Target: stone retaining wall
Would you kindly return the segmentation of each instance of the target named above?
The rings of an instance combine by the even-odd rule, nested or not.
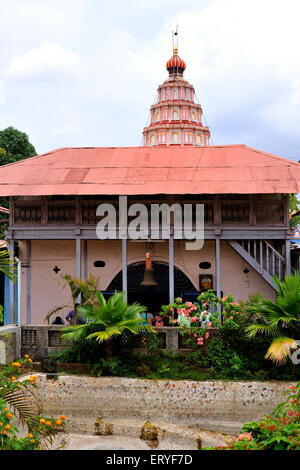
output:
[[[128,418],[154,421],[177,422],[187,423],[191,426],[210,421],[231,422],[242,422],[260,419],[264,414],[268,414],[281,402],[285,400],[284,392],[295,382],[243,382],[209,381],[198,382],[194,381],[149,380],[108,377],[96,378],[69,376],[60,376],[54,380],[47,379],[47,375],[38,374],[41,385],[38,390],[43,404],[45,413],[56,415],[63,412],[69,419],[81,417],[97,419],[118,418]]]

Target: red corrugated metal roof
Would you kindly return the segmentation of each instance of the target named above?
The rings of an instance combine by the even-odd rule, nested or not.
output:
[[[129,147],[107,148],[63,148],[12,164],[0,167],[0,196],[76,195],[94,195],[98,194],[121,195],[150,194],[198,194],[205,193],[216,194],[229,193],[233,194],[260,193],[300,193],[300,164],[280,157],[253,149],[243,145],[231,145],[233,146],[181,147]]]

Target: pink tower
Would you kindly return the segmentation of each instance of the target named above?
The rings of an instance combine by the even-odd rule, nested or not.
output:
[[[186,67],[185,63],[178,55],[178,46],[177,40],[178,34],[176,31],[173,35],[173,55],[165,65],[169,73],[169,77],[163,84],[158,87],[158,98],[156,103],[151,106],[150,111],[151,114],[149,126],[143,129],[144,146],[155,146],[159,145],[166,146],[174,145],[178,146],[191,145],[198,145],[200,146],[209,145],[210,132],[208,127],[202,125],[202,110],[201,105],[195,103],[194,99],[195,95],[194,87],[183,78],[183,73]]]

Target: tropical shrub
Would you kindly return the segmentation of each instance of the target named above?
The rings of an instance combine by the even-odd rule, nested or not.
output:
[[[204,448],[204,450],[300,450],[300,381],[296,386],[292,386],[285,392],[288,396],[286,401],[278,405],[270,415],[265,417],[258,422],[252,421],[244,424],[236,441],[229,445],[225,445],[211,448]]]
[[[146,311],[145,307],[136,302],[130,305],[124,300],[125,292],[116,292],[106,300],[100,291],[95,292],[96,300],[85,305],[78,307],[78,316],[84,324],[62,328],[62,340],[68,342],[78,344],[93,342],[100,344],[105,342],[105,358],[110,359],[113,354],[113,350],[117,337],[121,336],[123,332],[127,331],[133,335],[137,335],[146,332],[156,332],[152,326],[142,324],[143,320],[140,315]]]
[[[72,309],[74,311],[74,315],[71,323],[76,325],[77,321],[77,304],[80,297],[81,305],[91,304],[95,301],[96,297],[96,293],[98,286],[98,279],[94,277],[90,274],[87,280],[83,280],[79,278],[73,277],[68,274],[62,276],[62,279],[58,281],[59,286],[62,284],[63,289],[69,287],[71,299],[69,304],[65,304],[56,306],[50,310],[47,314],[45,318],[45,322],[50,323],[50,319],[53,315],[66,310],[68,311]]]
[[[53,438],[57,432],[64,430],[65,424],[65,416],[62,415],[57,418],[41,417],[41,407],[34,392],[38,385],[37,376],[31,375],[25,379],[21,379],[21,373],[29,369],[32,362],[31,358],[27,354],[23,359],[12,362],[2,368],[0,372],[0,450],[29,450],[48,449],[53,442]],[[17,420],[27,431],[26,437],[20,437],[18,428],[15,426]]]
[[[299,345],[296,340],[300,338],[300,277],[297,273],[291,276],[285,276],[283,283],[274,275],[274,281],[278,287],[278,291],[275,302],[267,299],[263,299],[258,303],[247,306],[247,311],[258,316],[259,320],[246,328],[246,332],[249,338],[253,338],[257,335],[263,335],[274,338],[269,348],[265,357],[273,361],[278,364],[285,363],[292,353]]]

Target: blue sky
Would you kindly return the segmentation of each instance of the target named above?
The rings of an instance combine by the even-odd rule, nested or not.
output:
[[[186,62],[185,78],[194,85],[215,145],[232,144],[245,144],[258,149],[296,160],[300,160],[300,62],[299,58],[300,30],[298,23],[300,15],[300,0],[190,0],[186,2],[174,0],[125,0],[0,0],[0,130],[11,125],[27,133],[39,153],[65,146],[140,146],[143,127],[147,124],[150,106],[155,98],[157,86],[168,77],[165,65],[172,52],[172,30],[179,25],[179,54]]]

